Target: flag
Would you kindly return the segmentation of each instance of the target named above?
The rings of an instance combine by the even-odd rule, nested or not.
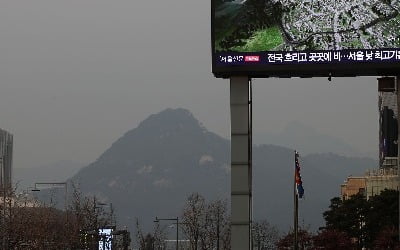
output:
[[[295,151],[295,181],[297,193],[299,198],[303,198],[304,194],[304,189],[302,185],[302,181],[300,173],[299,155],[297,151]]]

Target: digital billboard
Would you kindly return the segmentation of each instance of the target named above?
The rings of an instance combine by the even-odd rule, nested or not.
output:
[[[113,232],[112,228],[102,228],[104,229],[99,229],[98,234],[99,232],[99,239],[98,246],[98,250],[112,250],[112,241],[113,237],[112,232]]]
[[[400,0],[212,0],[212,30],[213,74],[218,77],[228,77],[232,75],[248,75],[252,77],[287,77],[298,76],[303,77],[326,76],[368,76],[397,75],[400,71]]]

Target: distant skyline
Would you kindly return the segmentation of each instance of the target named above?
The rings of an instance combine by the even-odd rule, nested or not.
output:
[[[214,78],[211,73],[210,2],[197,0],[148,1],[144,0],[133,1],[119,0],[110,2],[105,0],[64,1],[37,0],[33,1],[4,1],[0,13],[0,31],[2,35],[0,65],[0,127],[14,134],[14,167],[21,168],[40,166],[66,160],[85,163],[93,162],[116,140],[149,116],[165,109],[181,107],[190,110],[199,121],[209,130],[227,138],[230,132],[229,81]],[[378,148],[378,114],[376,77],[363,78],[323,79],[254,79],[254,136],[265,134],[279,134],[288,123],[296,121],[315,129],[321,134],[337,137],[361,152],[376,152]]]

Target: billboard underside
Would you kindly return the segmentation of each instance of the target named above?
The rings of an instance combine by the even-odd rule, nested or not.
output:
[[[304,76],[306,77],[323,76],[387,75],[398,74],[400,67],[400,1],[394,0],[278,0],[212,0],[212,29],[213,73],[218,77],[227,77],[231,75],[244,74],[256,77],[274,76],[279,77]]]

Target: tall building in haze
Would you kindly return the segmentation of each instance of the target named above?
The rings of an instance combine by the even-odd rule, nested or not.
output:
[[[398,128],[397,105],[397,94],[394,92],[379,92],[379,109],[380,113],[379,126],[379,139],[380,149],[379,147],[380,155],[380,167],[384,168],[386,158],[389,157],[390,158],[397,157],[398,153],[398,148],[397,144],[398,136]]]
[[[368,199],[374,195],[378,195],[385,189],[400,190],[400,179],[398,165],[398,145],[400,141],[398,137],[399,126],[398,103],[398,98],[399,90],[396,91],[394,78],[387,77],[378,79],[378,85],[379,99],[378,103],[379,115],[379,168],[367,172],[364,176],[358,177],[349,176],[343,185],[341,185],[341,195],[343,200],[347,199],[356,194],[363,194]]]
[[[13,135],[8,132],[4,130],[0,129],[0,189],[10,189],[12,186],[12,169],[13,149]]]

